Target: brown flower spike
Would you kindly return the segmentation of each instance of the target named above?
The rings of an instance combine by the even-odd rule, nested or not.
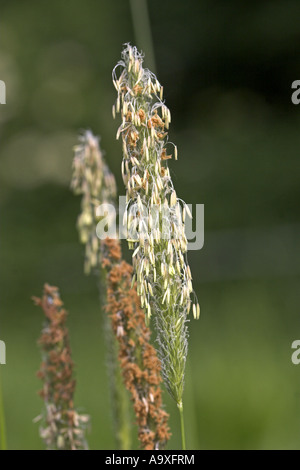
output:
[[[107,300],[106,311],[111,317],[113,329],[119,343],[119,357],[123,374],[125,386],[130,391],[139,430],[139,438],[142,448],[146,450],[162,449],[170,437],[168,425],[168,414],[162,409],[160,363],[155,350],[150,343],[150,329],[146,327],[144,313],[139,306],[139,299],[135,288],[131,288],[132,274],[132,266],[121,259],[120,241],[107,238],[102,243],[103,257],[102,265],[107,273]]]
[[[75,410],[73,400],[76,382],[73,377],[73,364],[69,342],[69,334],[66,324],[67,313],[60,298],[58,288],[45,284],[42,299],[33,297],[34,302],[43,309],[46,319],[39,341],[43,358],[40,369],[37,374],[44,384],[40,394],[46,405],[45,424],[39,432],[46,444],[48,450],[83,450],[88,448],[85,438],[85,429],[90,417],[86,415],[81,415]]]
[[[143,449],[148,450],[163,448],[170,436],[168,425],[168,414],[162,409],[161,388],[160,363],[155,350],[150,343],[150,330],[145,323],[145,316],[140,307],[140,301],[137,295],[136,286],[131,287],[132,275],[132,266],[122,260],[121,245],[118,239],[107,238],[103,240],[98,239],[96,233],[96,226],[98,221],[96,215],[96,207],[105,201],[115,205],[116,186],[114,177],[105,163],[98,139],[88,130],[80,139],[81,145],[76,147],[73,168],[72,188],[76,194],[82,194],[82,211],[78,220],[78,227],[82,242],[86,244],[86,263],[87,271],[94,267],[102,267],[104,282],[107,293],[105,310],[111,319],[113,332],[119,344],[119,358],[125,386],[130,392],[137,420],[139,440]]]

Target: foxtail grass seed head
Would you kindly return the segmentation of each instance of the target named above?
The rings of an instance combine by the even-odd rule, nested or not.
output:
[[[45,413],[36,420],[44,420],[40,430],[40,434],[46,445],[48,450],[84,450],[88,448],[85,436],[86,429],[89,422],[89,416],[77,413],[73,402],[76,383],[73,376],[73,364],[69,342],[69,334],[66,325],[67,312],[64,308],[57,288],[45,283],[42,299],[33,297],[34,302],[43,309],[45,316],[45,322],[39,342],[43,358],[40,369],[37,375],[43,382],[43,388],[40,393],[45,403]]]
[[[119,359],[125,386],[130,393],[133,404],[138,426],[138,436],[143,450],[163,449],[170,436],[168,424],[168,414],[163,410],[160,371],[160,363],[155,350],[150,343],[150,331],[145,324],[145,319],[136,290],[135,280],[132,276],[132,266],[122,260],[121,245],[118,239],[107,238],[99,241],[94,245],[97,221],[95,216],[94,205],[99,205],[105,202],[115,203],[116,187],[113,176],[104,162],[102,153],[98,141],[91,133],[86,133],[82,138],[81,145],[76,148],[73,167],[74,169],[72,187],[75,193],[82,194],[82,212],[79,218],[78,226],[80,233],[84,234],[84,242],[86,246],[88,267],[98,267],[101,271],[105,280],[107,292],[105,310],[111,321],[112,328],[119,345]],[[91,215],[91,220],[88,227],[81,219]],[[138,185],[142,182],[137,178],[134,184]],[[120,111],[118,102],[115,110]],[[127,161],[123,169],[128,167]],[[133,159],[132,164],[138,164]],[[93,257],[91,262],[91,253]]]
[[[167,163],[172,158],[177,159],[177,147],[168,141],[168,130],[172,115],[163,100],[163,89],[154,74],[143,66],[143,56],[136,48],[127,43],[122,53],[122,59],[113,70],[113,82],[117,92],[117,101],[120,105],[121,123],[117,132],[117,137],[122,139],[123,156],[122,173],[126,182],[128,207],[139,215],[143,206],[143,216],[150,222],[148,232],[144,230],[136,230],[136,238],[130,240],[129,247],[134,249],[133,258],[133,265],[137,278],[137,289],[142,305],[146,306],[146,317],[152,314],[156,325],[163,376],[168,390],[177,403],[181,402],[183,390],[185,364],[187,353],[187,316],[192,304],[194,318],[199,318],[199,309],[197,299],[194,303],[191,297],[196,298],[192,287],[190,270],[186,260],[187,243],[184,224],[181,216],[180,203],[173,185]],[[155,232],[151,227],[153,223],[153,210],[156,215]],[[188,211],[187,205],[182,202],[183,208]],[[146,289],[144,282],[152,287]]]
[[[99,258],[101,240],[97,236],[96,231],[96,227],[99,220],[96,215],[96,209],[101,204],[114,202],[116,195],[116,184],[114,176],[110,171],[104,160],[103,154],[99,145],[99,138],[94,136],[90,131],[86,131],[79,138],[79,144],[74,148],[75,154],[73,161],[73,175],[71,183],[71,187],[75,194],[82,195],[81,212],[77,221],[77,225],[81,242],[86,245],[85,268],[85,272],[88,273],[94,268],[99,265],[101,261]]]
[[[75,194],[82,195],[81,212],[77,221],[77,226],[81,242],[85,245],[85,259],[84,270],[87,275],[94,269],[99,277],[100,298],[103,307],[106,302],[106,273],[101,269],[103,241],[97,237],[97,225],[99,221],[98,209],[105,204],[115,204],[116,192],[116,186],[115,179],[104,160],[102,151],[99,144],[99,138],[94,136],[91,131],[86,131],[79,138],[80,143],[75,148],[75,153],[73,163],[73,174],[71,186]],[[111,400],[111,414],[116,447],[123,450],[130,448],[131,444],[129,413],[129,397],[121,382],[121,372],[118,362],[117,344],[110,320],[105,313],[103,320],[103,328],[105,337],[107,373]],[[119,329],[117,335],[122,334]]]
[[[145,316],[139,305],[139,300],[135,288],[131,288],[132,278],[132,266],[121,259],[120,245],[119,240],[107,239],[103,243],[103,255],[102,264],[107,273],[107,300],[106,311],[111,317],[113,329],[116,335],[119,345],[119,356],[125,385],[131,395],[138,426],[138,436],[143,450],[153,450],[163,449],[170,436],[168,424],[168,414],[163,410],[162,399],[160,369],[160,363],[155,350],[150,343],[150,330],[145,324]]]

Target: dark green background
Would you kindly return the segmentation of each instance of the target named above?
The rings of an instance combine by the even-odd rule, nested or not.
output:
[[[185,396],[186,422],[188,446],[194,449],[300,449],[300,368],[291,363],[291,342],[300,338],[299,283],[299,236],[300,232],[299,187],[300,108],[291,103],[291,83],[300,78],[300,5],[298,0],[251,1],[215,0],[150,1],[149,11],[158,78],[164,86],[166,101],[173,115],[169,138],[179,146],[179,161],[169,163],[178,195],[188,203],[205,203],[205,246],[201,251],[190,251],[189,259],[201,308],[201,321],[190,321],[190,348]],[[42,323],[42,314],[31,302],[30,295],[40,295],[45,281],[59,286],[67,309],[78,382],[76,404],[92,416],[92,429],[89,438],[91,448],[113,448],[108,388],[106,379],[102,328],[96,278],[82,275],[83,247],[79,245],[75,225],[80,203],[69,191],[73,147],[80,129],[89,128],[101,136],[108,163],[116,175],[120,194],[125,194],[120,175],[121,145],[115,139],[117,124],[111,117],[111,108],[116,96],[111,81],[111,70],[119,59],[123,42],[136,43],[129,2],[125,0],[12,1],[0,0],[0,77],[7,85],[7,103],[0,108],[0,214],[1,300],[0,337],[7,345],[7,365],[0,366],[3,384],[9,449],[33,449],[44,448],[32,419],[42,410],[42,401],[36,394],[41,385],[35,375],[40,359],[36,343]],[[173,433],[169,448],[180,448],[177,409],[164,393]]]

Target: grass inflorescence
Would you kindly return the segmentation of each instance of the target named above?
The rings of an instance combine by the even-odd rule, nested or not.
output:
[[[131,285],[132,281],[132,266],[122,260],[120,241],[116,238],[98,238],[96,234],[96,227],[99,220],[97,216],[97,208],[100,204],[107,203],[115,204],[115,181],[103,158],[98,139],[88,131],[81,139],[81,145],[76,148],[72,186],[76,193],[82,194],[82,211],[78,219],[78,226],[82,240],[86,245],[86,258],[85,263],[89,270],[93,267],[98,269],[101,274],[101,290],[106,289],[106,295],[103,299],[107,319],[111,318],[111,327],[119,347],[118,357],[120,362],[124,385],[129,392],[133,403],[138,429],[138,435],[142,448],[147,450],[163,448],[170,436],[168,425],[168,414],[163,410],[161,391],[160,363],[155,350],[150,343],[150,329],[146,326],[144,314],[140,307],[140,300],[137,294],[135,285]],[[121,393],[120,387],[116,391],[117,395]]]
[[[171,119],[170,111],[163,101],[163,89],[154,74],[142,66],[143,58],[136,48],[126,44],[122,54],[122,59],[113,70],[113,82],[118,94],[116,103],[113,107],[113,115],[120,111],[122,121],[117,133],[117,138],[122,137],[123,156],[122,167],[122,175],[127,191],[127,221],[129,246],[134,249],[133,256],[134,275],[137,282],[137,289],[148,318],[154,316],[163,375],[167,389],[177,404],[181,407],[184,383],[184,375],[188,344],[187,337],[187,316],[191,307],[195,318],[199,318],[200,310],[197,300],[192,302],[191,298],[194,294],[190,269],[186,261],[187,243],[184,226],[185,214],[188,209],[186,205],[178,199],[166,162],[173,157],[177,160],[177,147],[168,143],[168,130]],[[173,153],[169,153],[169,147],[173,148]],[[117,77],[118,67],[121,71]]]
[[[74,395],[76,383],[74,376],[74,368],[69,341],[69,333],[66,325],[67,313],[63,306],[57,287],[45,284],[42,298],[33,297],[34,303],[42,308],[45,316],[45,321],[39,341],[42,354],[42,362],[37,376],[43,381],[43,387],[40,394],[45,403],[45,412],[37,420],[43,420],[40,430],[40,434],[46,445],[48,450],[84,450],[88,448],[85,432],[89,419],[88,415],[79,414],[74,407]]]

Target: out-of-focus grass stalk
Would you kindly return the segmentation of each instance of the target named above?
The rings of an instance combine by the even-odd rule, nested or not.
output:
[[[117,446],[120,450],[131,450],[131,430],[128,394],[124,388],[121,372],[118,360],[118,345],[111,327],[111,323],[108,315],[104,312],[103,317],[104,333],[106,348],[106,354],[107,372],[110,394],[110,398],[112,406],[112,416],[114,433]],[[101,305],[103,309],[106,302],[106,297],[104,294],[100,296]],[[102,282],[102,289],[105,284]]]
[[[67,313],[63,306],[58,288],[45,284],[42,298],[33,297],[35,304],[41,307],[45,315],[44,323],[39,340],[42,356],[42,362],[37,375],[43,381],[43,387],[40,393],[45,405],[44,412],[33,421],[37,422],[41,420],[40,435],[46,445],[47,450],[88,450],[88,445],[85,434],[89,421],[89,416],[78,413],[74,405],[74,396],[76,384],[74,377],[74,365],[70,345],[69,332],[66,326],[67,318]]]
[[[129,0],[131,9],[132,20],[133,24],[135,37],[137,46],[145,52],[149,66],[149,68],[156,74],[156,65],[155,58],[152,35],[149,15],[147,3],[147,0]]]
[[[135,285],[131,285],[132,277],[132,267],[122,259],[121,245],[120,240],[111,233],[111,238],[101,232],[97,233],[96,227],[99,221],[97,214],[97,207],[104,203],[110,203],[114,213],[117,209],[115,199],[115,180],[104,160],[102,151],[97,138],[88,131],[81,137],[82,143],[77,149],[74,159],[74,168],[72,186],[76,193],[82,194],[82,212],[78,220],[78,227],[81,237],[81,241],[86,244],[86,270],[93,268],[97,269],[101,274],[101,283],[102,305],[105,305],[105,334],[109,339],[110,357],[116,358],[115,337],[118,343],[118,362],[121,364],[123,383],[120,383],[116,362],[109,364],[109,377],[113,379],[111,385],[113,392],[121,393],[124,387],[129,391],[135,414],[138,428],[138,436],[141,446],[145,450],[163,449],[170,437],[168,423],[168,415],[163,408],[161,387],[160,364],[155,350],[150,341],[151,330],[145,325],[145,317],[141,308]],[[124,416],[126,402],[122,401],[124,396],[116,395],[113,400],[116,406],[117,418]],[[127,438],[126,429],[121,423],[115,428],[122,443]],[[106,286],[106,295],[103,294]]]
[[[0,373],[0,450],[7,450],[6,433],[5,417],[4,412],[4,406],[2,393],[1,374],[1,370]]]
[[[87,275],[94,270],[99,275],[100,302],[103,309],[106,303],[106,272],[101,267],[101,240],[97,237],[96,229],[99,219],[96,215],[97,207],[102,203],[114,204],[116,196],[116,184],[113,176],[103,158],[99,158],[99,140],[90,131],[86,131],[80,138],[80,144],[74,148],[75,152],[73,163],[73,175],[71,187],[75,194],[82,195],[81,208],[81,213],[78,218],[77,223],[81,243],[85,244],[85,259],[84,270]],[[113,427],[116,444],[116,448],[122,450],[130,450],[131,444],[130,404],[128,394],[122,382],[122,377],[118,359],[118,347],[108,315],[103,313],[104,337],[106,348],[106,357]]]
[[[146,326],[144,313],[140,307],[139,298],[136,291],[136,286],[131,287],[132,275],[132,266],[122,260],[122,256],[120,240],[108,238],[102,242],[103,250],[103,260],[102,264],[107,272],[107,299],[106,310],[111,319],[113,329],[119,344],[119,360],[121,364],[124,383],[131,396],[135,413],[138,430],[138,436],[142,450],[159,450],[164,448],[170,437],[168,425],[168,414],[163,410],[160,369],[160,362],[157,356],[155,348],[150,343],[150,329]]]

